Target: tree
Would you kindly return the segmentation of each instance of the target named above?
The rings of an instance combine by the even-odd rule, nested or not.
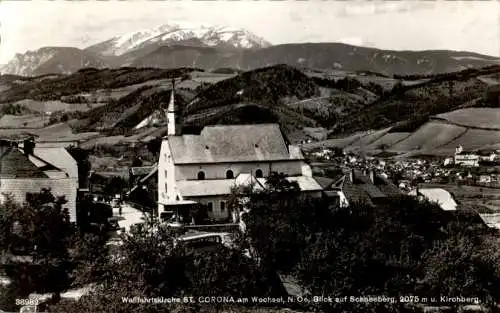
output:
[[[441,295],[459,295],[465,297],[478,297],[482,304],[490,305],[494,305],[500,297],[500,272],[497,265],[500,260],[500,255],[498,251],[500,240],[497,236],[488,236],[480,238],[473,234],[454,233],[446,239],[438,241],[423,255],[424,273],[421,287],[430,296],[436,297],[438,300]],[[451,305],[446,302],[442,305]]]
[[[134,158],[134,159],[131,166],[134,167],[139,167],[143,166],[143,162],[141,158],[137,158],[138,157]]]
[[[401,80],[398,80],[394,86],[393,87],[391,91],[391,93],[395,94],[395,95],[399,96],[403,95],[405,91],[405,87]]]
[[[9,196],[5,203],[1,205],[0,226],[1,249],[4,257],[1,264],[6,271],[8,276],[18,285],[23,292],[27,293],[35,291],[40,292],[60,292],[69,282],[70,264],[69,249],[74,231],[74,227],[70,221],[69,212],[63,206],[66,202],[63,197],[55,198],[48,189],[44,189],[39,193],[26,195],[26,203],[22,204],[15,203]]]
[[[441,294],[460,294],[461,287],[468,296],[476,295],[485,299],[498,300],[497,286],[499,277],[497,268],[498,256],[486,253],[497,250],[496,246],[500,239],[497,234],[489,234],[486,228],[475,222],[475,218],[464,213],[443,212],[437,205],[406,197],[395,199],[381,206],[373,207],[354,203],[348,208],[339,208],[332,211],[320,200],[296,198],[292,201],[269,195],[261,203],[253,201],[246,222],[251,244],[262,258],[264,264],[295,276],[311,294],[328,295],[339,297],[355,295],[384,295],[397,297],[402,294],[412,294],[426,296]],[[320,311],[337,310],[343,311],[386,312],[402,310],[399,304],[373,304],[335,303],[317,305]],[[275,190],[285,190],[279,184],[273,183]],[[440,241],[450,248],[443,249],[443,244],[436,246]],[[274,181],[281,181],[275,176]]]
[[[80,233],[79,232],[73,245],[74,247],[71,252],[71,258],[73,270],[71,274],[74,286],[81,286],[101,280],[106,277],[107,271],[107,261],[109,254],[106,244],[107,237],[102,234]]]
[[[147,150],[153,154],[155,156],[157,156],[160,152],[162,140],[161,136],[152,140],[147,143]]]
[[[280,173],[272,172],[266,180],[266,185],[268,194],[276,194],[284,192],[285,193],[295,193],[301,190],[300,189],[298,183],[294,181],[290,181],[286,179],[286,175]]]
[[[124,297],[131,299],[135,297],[148,298],[156,297],[211,296],[282,296],[284,291],[275,274],[260,267],[242,254],[240,250],[226,248],[222,246],[212,251],[197,251],[174,245],[175,234],[171,228],[165,228],[152,221],[140,227],[132,228],[131,233],[122,235],[123,244],[108,260],[106,269],[96,290],[88,296],[83,297],[75,304],[63,302],[50,306],[50,312],[135,312],[139,313],[160,312],[197,312],[210,306],[209,312],[216,312],[220,309],[217,305],[203,304],[175,304],[171,305],[161,304],[149,304],[139,305],[122,301]]]

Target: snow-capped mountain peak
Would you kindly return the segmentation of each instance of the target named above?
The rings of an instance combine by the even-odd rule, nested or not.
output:
[[[122,55],[128,52],[136,50],[152,44],[160,45],[163,44],[170,44],[195,39],[199,40],[204,44],[208,46],[216,46],[223,45],[231,47],[249,49],[266,47],[271,45],[267,41],[243,29],[232,27],[216,25],[185,23],[180,24],[176,23],[161,25],[155,28],[141,30],[117,36],[87,48],[90,50],[105,55]]]

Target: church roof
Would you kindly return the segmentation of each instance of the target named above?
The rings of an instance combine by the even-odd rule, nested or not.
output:
[[[254,124],[252,125],[226,125],[208,126],[203,129],[200,135],[192,135],[172,136],[168,138],[169,145],[172,153],[173,160],[175,164],[218,163],[235,162],[272,161],[295,159],[303,159],[302,153],[294,153],[291,155],[278,124]]]
[[[184,197],[193,197],[208,196],[223,195],[227,195],[231,193],[231,189],[235,184],[235,179],[219,179],[217,180],[192,180],[178,181],[177,184],[180,194]]]

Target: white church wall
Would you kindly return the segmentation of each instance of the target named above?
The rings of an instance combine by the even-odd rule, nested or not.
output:
[[[250,162],[246,163],[231,163],[209,164],[177,165],[175,167],[175,174],[178,180],[190,180],[197,179],[199,171],[203,171],[205,174],[205,179],[226,179],[226,172],[229,170],[233,171],[234,177],[236,177],[242,173],[246,174],[251,173],[255,174],[258,169],[262,171],[264,177],[267,177],[272,171],[284,173],[291,176],[295,176],[302,175],[302,161],[282,161],[280,162],[272,162],[254,163]]]

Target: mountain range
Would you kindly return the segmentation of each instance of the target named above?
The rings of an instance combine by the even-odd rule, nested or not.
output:
[[[415,74],[420,75],[429,75],[459,71],[469,68],[478,68],[490,65],[500,64],[500,58],[468,52],[441,50],[413,51],[395,51],[361,47],[337,43],[299,43],[272,45],[264,39],[244,29],[225,26],[209,26],[166,24],[155,28],[143,30],[117,36],[83,49],[72,47],[46,47],[16,55],[10,62],[1,68],[1,73],[26,76],[35,76],[47,74],[71,74],[83,68],[97,68],[142,67],[165,68],[194,67],[210,71],[220,68],[232,68],[238,70],[249,70],[279,64],[285,64],[299,68],[323,69],[349,71],[369,71],[391,76]]]

